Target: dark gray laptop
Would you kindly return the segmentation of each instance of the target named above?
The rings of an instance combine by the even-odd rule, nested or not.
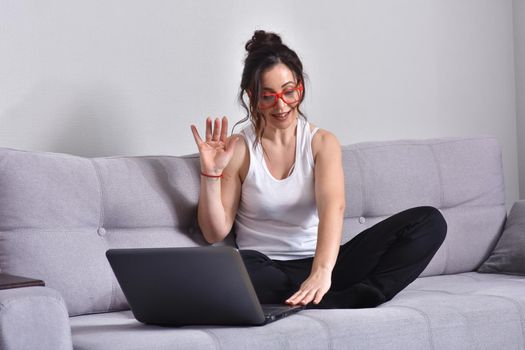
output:
[[[177,326],[190,325],[262,325],[279,319],[301,310],[305,306],[269,305],[261,305],[256,294],[239,252],[233,247],[196,247],[192,248],[158,248],[110,249],[105,253],[135,317],[138,321],[149,324]]]

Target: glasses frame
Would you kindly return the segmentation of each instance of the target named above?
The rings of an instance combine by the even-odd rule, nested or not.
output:
[[[272,108],[276,105],[279,99],[281,99],[284,103],[289,104],[289,103],[285,101],[283,97],[285,92],[289,92],[291,90],[295,90],[299,91],[299,99],[293,103],[300,101],[304,89],[302,84],[299,84],[299,85],[293,88],[287,88],[279,92],[275,93],[271,93],[267,92],[262,95],[266,97],[270,96],[274,96],[274,100],[272,104],[268,106],[264,107],[261,106],[261,102],[259,99],[259,109],[263,109],[261,110]]]

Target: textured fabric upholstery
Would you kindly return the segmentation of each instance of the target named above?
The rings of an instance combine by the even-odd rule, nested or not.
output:
[[[448,230],[446,240],[420,277],[393,299],[373,309],[343,310],[308,310],[263,327],[187,327],[173,328],[146,326],[135,321],[105,257],[107,248],[138,247],[197,246],[206,244],[196,222],[196,211],[199,191],[198,156],[130,156],[91,158],[44,152],[32,152],[0,148],[0,269],[8,273],[43,279],[48,287],[39,290],[56,290],[67,307],[70,318],[72,343],[76,349],[149,349],[154,348],[185,349],[257,349],[280,348],[323,349],[517,349],[525,347],[524,330],[525,276],[473,273],[493,249],[504,228],[506,217],[501,154],[496,137],[482,137],[387,141],[359,143],[342,147],[347,202],[342,244],[365,229],[395,213],[413,206],[430,205],[439,209],[447,220]],[[50,298],[36,299],[30,310],[21,308],[17,319],[39,322],[32,310],[60,314]],[[44,346],[40,348],[67,348],[72,345],[68,334],[63,334],[60,347]],[[8,319],[0,317],[1,341],[6,342],[4,332],[14,329],[5,326]],[[21,288],[0,296],[23,297],[24,293]],[[64,333],[59,316],[53,332]],[[234,245],[231,234],[223,244]],[[19,334],[27,336],[30,331],[22,327]],[[0,310],[0,316],[13,314]]]
[[[0,149],[0,239],[0,268],[6,272],[42,279],[47,285],[60,291],[67,304],[70,315],[113,310],[127,309],[128,305],[105,257],[105,251],[110,248],[137,247],[193,246],[206,244],[196,224],[196,209],[198,197],[199,179],[197,169],[198,157],[122,157],[91,159],[61,154]]]
[[[28,288],[20,288],[0,290],[0,349],[7,350],[25,350],[44,349],[67,350],[72,349],[71,331],[65,303],[59,293],[47,287],[30,287]]]
[[[432,261],[421,276],[466,272],[474,270],[482,263],[494,246],[502,231],[506,216],[501,155],[497,139],[490,137],[475,137],[471,138],[453,138],[426,140],[406,140],[360,143],[343,147],[343,161],[346,185],[346,206],[344,236],[345,242],[360,232],[395,213],[414,206],[430,205],[440,209],[448,224],[447,238]]]
[[[368,350],[391,349],[415,350],[426,349],[454,350],[463,349],[522,349],[525,344],[524,331],[525,277],[470,272],[452,275],[444,275],[419,278],[390,301],[372,309],[336,310],[306,310],[282,320],[262,327],[185,327],[169,329],[142,325],[135,320],[130,311],[71,317],[73,340],[77,349],[148,349],[152,348],[193,349],[356,349]]]
[[[178,246],[206,245],[196,221],[199,186],[199,162],[197,154],[183,157],[157,156],[86,158],[63,154],[22,151],[2,148],[0,152],[0,239],[0,268],[7,272],[41,279],[61,293],[71,315],[127,309],[128,305],[104,256],[107,248]],[[431,205],[441,210],[448,223],[447,239],[421,276],[471,271],[479,266],[495,244],[505,221],[504,192],[500,149],[494,137],[479,137],[358,143],[343,147],[347,207],[345,215],[344,241],[388,216],[412,206]]]

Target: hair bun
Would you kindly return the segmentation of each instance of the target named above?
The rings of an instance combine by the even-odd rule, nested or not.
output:
[[[250,40],[246,43],[245,48],[248,52],[252,52],[266,46],[282,45],[282,41],[279,35],[271,32],[267,32],[263,30],[255,30],[254,34]]]

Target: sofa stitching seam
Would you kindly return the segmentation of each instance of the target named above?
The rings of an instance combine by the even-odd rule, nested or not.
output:
[[[104,200],[105,194],[103,188],[102,181],[99,168],[93,159],[89,159],[92,165],[96,175],[100,197],[99,208],[100,208],[99,221],[97,230],[103,227],[104,219]],[[117,289],[113,277],[110,272],[111,289],[111,293],[109,305],[107,307],[106,311],[110,311],[115,307],[116,301]],[[103,241],[108,249],[109,247],[107,243],[107,240],[102,237]]]
[[[473,295],[490,296],[502,299],[508,301],[513,304],[514,304],[518,311],[518,317],[520,318],[521,326],[521,333],[522,339],[521,344],[525,344],[525,322],[522,310],[523,310],[520,303],[508,297],[504,296],[488,294],[481,294],[467,293],[467,295]]]
[[[470,274],[464,274],[463,276],[471,279],[477,282],[482,282],[482,280],[480,279],[475,278],[474,275]]]
[[[359,150],[358,149],[355,153],[356,163],[361,185],[361,216],[365,216],[366,192],[366,182],[363,180],[365,179],[364,174],[364,168]]]
[[[91,160],[90,158],[90,163],[91,163],[94,169],[96,175],[100,197],[100,203],[99,201],[100,208],[99,213],[99,219],[98,228],[101,228],[103,224],[104,220],[104,205],[103,207],[104,199],[104,194],[100,173],[98,167],[92,158]]]
[[[523,342],[525,345],[525,321],[522,311],[521,313],[522,308],[520,303],[508,297],[499,295],[490,294],[468,293],[455,293],[448,291],[442,290],[420,289],[410,291],[414,291],[429,292],[434,293],[436,292],[445,294],[462,296],[464,295],[486,296],[499,298],[510,302],[517,307],[521,325],[522,344]]]
[[[432,144],[429,144],[428,147],[430,150],[433,157],[437,172],[439,183],[439,187],[441,194],[440,199],[441,203],[440,204],[440,208],[444,206],[445,200],[444,190],[442,173],[441,171],[441,167],[439,166],[439,162],[436,153]]]
[[[323,320],[303,313],[304,314],[297,315],[299,316],[308,318],[315,321],[316,322],[321,325],[321,326],[325,331],[327,335],[328,343],[328,349],[329,349],[333,350],[334,348],[332,340],[332,334],[331,334],[329,325]]]
[[[445,204],[445,193],[443,181],[443,177],[442,170],[440,166],[436,152],[434,148],[434,144],[428,144],[428,148],[429,148],[432,155],[437,172],[439,184],[440,196],[440,200],[439,209],[443,208]],[[444,265],[441,274],[443,274],[447,271],[448,265],[449,251],[449,245],[445,240],[443,243],[444,247],[443,251],[445,256],[444,257]]]
[[[490,204],[486,205],[461,205],[461,209],[482,208],[498,208],[504,206],[504,205],[499,204],[491,205],[493,204]],[[370,219],[374,219],[379,218],[380,220],[386,218],[388,218],[391,213],[387,214],[381,215],[367,215],[366,218]],[[454,207],[440,208],[436,208],[442,211],[458,208],[455,205]],[[362,215],[358,215],[354,216],[350,215],[343,218],[348,219],[356,218]]]
[[[43,155],[67,157],[85,159],[107,159],[130,158],[166,157],[171,158],[199,158],[198,153],[183,155],[170,155],[166,154],[152,155],[122,155],[114,156],[94,157],[90,158],[81,156],[56,152],[46,151],[25,150],[9,147],[1,147],[13,152],[34,153]],[[435,145],[440,144],[453,143],[466,141],[491,140],[496,139],[496,136],[488,135],[484,136],[483,135],[470,137],[464,136],[458,138],[456,137],[444,138],[446,139],[441,138],[441,141],[436,141],[437,139],[424,139],[402,140],[396,140],[401,142],[400,143],[381,146],[376,147],[384,147],[394,145],[424,145],[429,142]],[[374,141],[367,141],[365,142],[358,143],[351,145],[343,145],[343,148],[347,148],[350,146],[358,145],[362,143],[368,143]],[[363,146],[364,147],[359,149],[368,149],[374,146],[369,147]]]
[[[26,297],[13,299],[6,302],[0,302],[0,313],[2,313],[2,311],[7,310],[11,308],[13,304],[20,303],[18,302],[29,300],[35,300],[39,299],[44,300],[48,300],[52,302],[57,304],[69,319],[68,311],[63,300],[55,297],[49,296],[24,296]]]
[[[220,349],[220,340],[218,336],[213,331],[205,329],[201,329],[201,331],[209,336],[212,340],[215,346],[215,349]]]
[[[435,350],[435,348],[432,330],[431,326],[431,322],[429,316],[422,310],[420,310],[414,307],[402,305],[393,305],[391,306],[386,306],[389,307],[402,308],[406,308],[414,311],[421,315],[425,319],[425,323],[428,333],[428,339],[430,346],[431,349]]]
[[[397,146],[415,146],[438,145],[452,143],[462,142],[467,141],[472,141],[493,140],[497,138],[494,136],[487,136],[485,137],[471,137],[473,138],[466,137],[462,137],[458,139],[454,138],[438,142],[435,142],[431,140],[399,140],[402,142],[396,143],[392,143],[384,145],[380,145],[358,146],[362,143],[358,143],[350,145],[344,145],[343,149],[351,151],[358,150],[367,150],[371,149],[388,147]],[[373,141],[362,142],[364,143],[368,143]]]

